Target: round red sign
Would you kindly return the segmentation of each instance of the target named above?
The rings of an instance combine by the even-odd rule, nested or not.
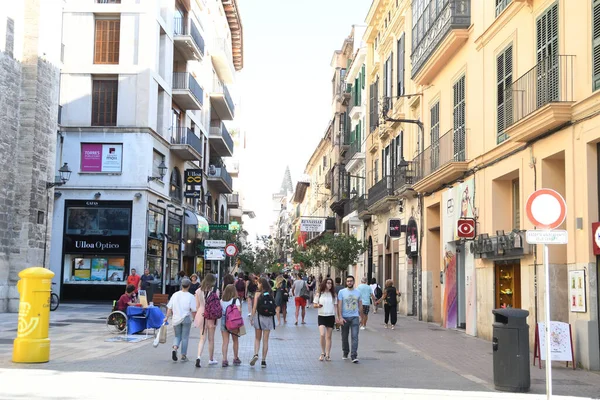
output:
[[[529,196],[526,205],[526,213],[528,218],[533,225],[540,229],[555,229],[563,223],[566,217],[566,203],[563,197],[557,192],[551,189],[539,189]]]

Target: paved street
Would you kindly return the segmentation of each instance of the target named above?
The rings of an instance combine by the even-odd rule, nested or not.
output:
[[[240,340],[240,356],[244,365],[237,367],[208,366],[208,354],[205,348],[202,369],[196,369],[192,363],[171,362],[169,343],[153,349],[151,340],[134,343],[112,343],[103,341],[110,336],[105,328],[103,317],[108,314],[109,306],[63,304],[51,317],[51,360],[48,364],[32,365],[13,364],[10,360],[12,352],[12,340],[16,334],[16,314],[0,314],[0,372],[2,381],[18,381],[34,368],[42,381],[48,377],[42,370],[62,372],[58,376],[65,378],[89,372],[84,379],[111,379],[101,373],[132,374],[143,380],[150,376],[160,376],[171,382],[170,377],[191,384],[199,378],[211,380],[215,388],[222,387],[222,380],[241,380],[253,382],[317,385],[324,390],[330,386],[343,390],[359,387],[417,389],[476,392],[479,398],[490,398],[493,386],[491,346],[489,342],[468,336],[461,332],[442,329],[435,325],[419,322],[411,318],[400,317],[396,331],[382,329],[382,314],[371,315],[370,326],[366,331],[360,331],[359,364],[355,365],[341,359],[340,334],[334,332],[332,363],[318,362],[319,351],[316,310],[307,309],[307,325],[293,326],[293,318],[288,318],[288,324],[277,328],[272,334],[267,369],[249,366],[248,362],[253,353],[253,329],[249,328],[249,334]],[[553,371],[554,394],[597,398],[600,394],[600,374],[581,370],[573,371],[558,363]],[[544,369],[531,368],[532,393],[545,393]],[[193,328],[188,355],[194,359],[200,331]],[[221,360],[221,339],[217,334],[215,358]],[[3,384],[0,398],[11,398]],[[402,392],[384,391],[396,395]]]

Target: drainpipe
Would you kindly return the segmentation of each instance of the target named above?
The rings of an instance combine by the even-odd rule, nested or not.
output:
[[[533,247],[534,257],[534,313],[535,325],[537,328],[538,318],[538,285],[537,264],[538,266],[537,257],[537,245]],[[534,193],[537,189],[537,173],[536,160],[533,154],[533,149],[534,148],[530,147],[530,162],[529,167],[533,169],[534,177]]]

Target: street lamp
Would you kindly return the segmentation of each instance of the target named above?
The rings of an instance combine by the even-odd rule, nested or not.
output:
[[[148,176],[148,182],[155,181],[162,181],[165,175],[168,168],[165,164],[163,159],[159,165],[158,168],[160,177],[150,176]]]
[[[54,182],[46,182],[46,188],[47,190],[54,187],[63,185],[67,183],[70,177],[72,171],[68,168],[68,163],[64,163],[62,167],[58,169],[59,176],[55,178]],[[44,238],[43,261],[42,266],[45,267],[46,256],[47,250],[47,243],[48,221],[49,202],[50,196],[47,191],[46,197],[47,197],[45,217],[45,231]]]

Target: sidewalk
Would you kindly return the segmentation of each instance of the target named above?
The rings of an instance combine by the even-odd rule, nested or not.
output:
[[[306,325],[293,326],[294,318],[291,313],[287,325],[279,327],[271,333],[267,369],[247,365],[253,353],[254,331],[247,322],[248,334],[240,339],[240,356],[243,366],[224,368],[220,366],[222,341],[220,332],[216,332],[215,357],[220,365],[208,366],[208,347],[203,351],[202,368],[198,369],[193,366],[200,331],[192,327],[188,356],[193,362],[171,362],[170,357],[171,331],[167,344],[154,348],[150,340],[134,343],[109,343],[104,340],[112,336],[106,330],[104,321],[111,306],[85,305],[61,305],[58,311],[51,314],[51,359],[49,363],[37,365],[12,364],[11,360],[12,352],[12,340],[16,335],[17,314],[0,314],[0,369],[0,382],[11,373],[44,374],[43,370],[51,371],[57,378],[74,379],[72,375],[87,372],[95,374],[93,379],[114,379],[105,377],[102,373],[115,373],[132,380],[144,379],[195,382],[200,378],[215,385],[222,385],[222,380],[236,380],[236,388],[243,381],[316,385],[325,391],[353,391],[358,387],[380,388],[390,396],[408,396],[403,398],[430,398],[431,392],[405,391],[411,389],[441,390],[465,398],[472,398],[456,391],[467,391],[477,398],[514,398],[493,391],[492,358],[491,343],[457,331],[443,329],[436,325],[421,322],[409,317],[400,317],[395,331],[383,329],[383,314],[370,315],[368,329],[360,331],[359,365],[341,360],[341,342],[339,332],[333,332],[332,362],[318,362],[320,351],[315,309],[307,309]],[[554,394],[598,398],[600,394],[600,373],[567,369],[560,362],[553,370]],[[545,393],[545,371],[531,366],[532,393]],[[230,345],[228,361],[232,361],[232,350]],[[294,311],[291,303],[287,309]]]

